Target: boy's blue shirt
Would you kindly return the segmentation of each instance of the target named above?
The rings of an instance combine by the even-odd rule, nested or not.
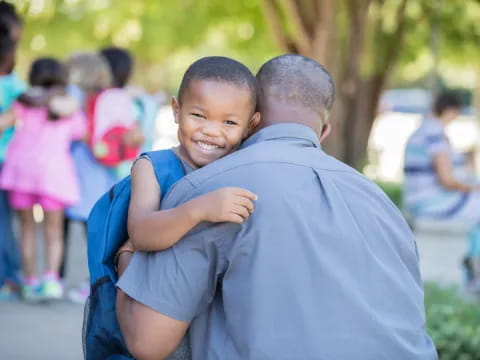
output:
[[[0,76],[0,113],[4,113],[5,111],[9,110],[14,102],[26,89],[26,84],[20,79],[16,73],[13,73],[8,75]],[[0,164],[4,161],[8,145],[13,136],[14,128],[12,127],[0,133]]]

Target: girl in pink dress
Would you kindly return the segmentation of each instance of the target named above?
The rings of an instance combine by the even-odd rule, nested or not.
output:
[[[13,113],[15,117],[16,131],[8,149],[4,166],[0,179],[0,187],[8,191],[11,206],[19,212],[21,229],[21,252],[25,281],[22,291],[25,300],[35,300],[43,298],[62,298],[63,288],[59,280],[58,273],[63,252],[63,212],[66,207],[75,204],[79,199],[79,192],[70,149],[72,141],[82,138],[86,132],[86,121],[80,112],[75,112],[71,115],[63,117],[54,116],[46,107],[30,107],[18,102],[13,105]],[[57,102],[65,92],[66,79],[63,65],[53,58],[42,58],[35,61],[32,65],[29,76],[30,85],[52,94]],[[32,207],[38,203],[43,209],[45,216],[44,222],[46,267],[42,283],[36,275],[35,236],[35,226]]]

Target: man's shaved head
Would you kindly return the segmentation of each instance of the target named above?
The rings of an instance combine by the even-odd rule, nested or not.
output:
[[[272,99],[291,105],[305,107],[320,115],[322,122],[326,121],[329,113],[333,104],[335,91],[333,81],[327,70],[321,65],[315,61],[304,56],[293,54],[286,54],[274,58],[265,63],[260,69],[256,76],[261,89],[259,103],[261,112],[262,105]]]

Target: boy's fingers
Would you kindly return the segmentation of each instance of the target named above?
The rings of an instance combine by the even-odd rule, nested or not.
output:
[[[248,209],[248,210],[251,214],[254,210],[254,205],[253,201],[249,199],[244,197],[238,196],[234,201],[235,204],[242,206]]]
[[[244,218],[239,215],[234,213],[230,213],[230,215],[228,219],[228,223],[229,222],[240,224],[243,223],[244,219]]]
[[[247,198],[253,201],[256,201],[257,199],[257,195],[245,189],[241,188],[236,188],[235,194],[239,196],[242,196]]]
[[[233,213],[236,214],[240,216],[244,219],[248,218],[248,217],[250,214],[249,210],[245,207],[240,205],[234,205],[233,209],[232,210]]]

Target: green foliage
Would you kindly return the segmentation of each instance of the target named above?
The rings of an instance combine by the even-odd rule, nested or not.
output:
[[[377,185],[381,186],[380,187],[387,195],[398,208],[401,209],[402,205],[402,188],[401,184],[390,182],[381,181],[377,181]]]
[[[138,68],[142,69],[137,81],[175,88],[186,66],[194,59],[207,54],[220,54],[235,57],[244,62],[254,70],[266,59],[274,55],[279,51],[274,44],[263,13],[261,4],[263,0],[226,1],[222,0],[142,0],[134,1],[99,0],[12,0],[26,21],[18,59],[20,69],[24,74],[33,57],[47,54],[64,57],[77,50],[94,50],[112,44],[129,48],[136,55]],[[397,29],[396,11],[401,0],[374,1],[369,16],[369,38],[363,69],[369,74],[383,71],[388,47],[401,47],[398,65],[415,64],[416,60],[428,53],[432,25],[439,29],[441,57],[449,59],[457,63],[476,63],[480,38],[480,3],[476,0],[408,0],[405,21],[405,36],[401,44],[395,43]],[[344,6],[340,6],[339,27],[335,40],[344,44],[349,19],[344,16]],[[428,64],[422,68],[414,67],[414,72],[420,79],[428,70]]]
[[[457,295],[454,288],[445,289],[433,284],[425,284],[425,301],[428,333],[432,337],[438,351],[440,360],[475,360],[480,358],[480,303],[468,303]]]
[[[222,0],[150,0],[128,1],[102,0],[21,0],[13,2],[26,21],[18,58],[20,70],[25,73],[32,59],[45,54],[63,57],[80,50],[95,50],[103,46],[115,45],[129,48],[137,58],[137,69],[141,69],[140,82],[154,82],[156,87],[161,86],[176,87],[185,68],[196,58],[206,55],[220,55],[233,56],[244,62],[254,70],[267,58],[275,54],[276,50],[270,39],[258,0],[251,0],[227,2]]]

